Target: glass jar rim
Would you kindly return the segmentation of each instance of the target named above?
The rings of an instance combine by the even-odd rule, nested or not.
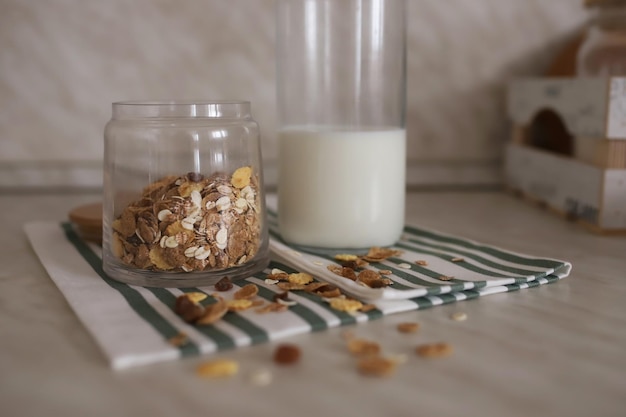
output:
[[[235,118],[239,119],[251,117],[250,111],[251,105],[250,101],[238,100],[184,100],[132,100],[113,102],[112,107],[113,118],[118,119],[151,118]]]

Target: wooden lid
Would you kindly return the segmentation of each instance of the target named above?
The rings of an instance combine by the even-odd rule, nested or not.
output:
[[[101,228],[103,220],[102,211],[102,202],[83,205],[72,209],[69,214],[69,219],[79,227],[94,228]]]

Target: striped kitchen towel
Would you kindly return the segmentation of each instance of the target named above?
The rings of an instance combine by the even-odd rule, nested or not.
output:
[[[516,253],[470,240],[407,225],[400,239],[392,248],[398,250],[400,254],[369,266],[370,269],[391,271],[393,273],[385,276],[393,281],[393,285],[383,288],[370,288],[331,272],[327,266],[336,264],[335,256],[342,251],[306,248],[297,250],[282,240],[278,230],[278,221],[276,212],[269,210],[269,228],[272,239],[270,245],[275,257],[299,269],[310,273],[324,281],[335,284],[358,299],[374,302],[384,300],[401,300],[461,292],[467,290],[488,289],[492,287],[500,287],[513,284],[522,285],[553,275],[559,277],[566,277],[572,268],[570,263],[553,259],[535,257]]]
[[[268,269],[237,283],[231,291],[222,294],[226,298],[243,285],[254,282],[259,288],[259,297],[270,302],[275,294],[283,291],[265,281],[265,276],[275,267],[287,272],[308,271],[321,280],[335,283],[353,296],[373,304],[377,307],[366,312],[348,313],[332,309],[323,299],[302,291],[293,292],[289,297],[298,303],[286,311],[260,314],[253,309],[228,314],[215,325],[195,326],[182,321],[173,311],[176,296],[190,291],[211,294],[215,292],[213,286],[193,288],[149,288],[124,284],[108,278],[102,270],[100,247],[83,241],[69,223],[33,222],[25,225],[25,231],[35,251],[48,273],[79,318],[100,346],[112,367],[118,369],[214,352],[279,339],[298,334],[371,320],[393,313],[418,309],[556,282],[570,273],[571,265],[566,262],[517,254],[460,238],[408,226],[397,248],[402,250],[402,256],[387,259],[383,264],[370,264],[369,269],[391,269],[394,283],[388,288],[376,290],[360,286],[327,270],[327,265],[334,262],[331,254],[309,254],[289,248],[275,233],[276,218],[271,215],[273,260]],[[433,278],[440,275],[454,276],[454,282],[443,282]],[[171,343],[183,333],[188,341],[182,345]],[[428,260],[428,266],[416,265],[414,260]],[[462,257],[464,262],[449,262],[453,257]],[[212,303],[211,296],[202,303]]]

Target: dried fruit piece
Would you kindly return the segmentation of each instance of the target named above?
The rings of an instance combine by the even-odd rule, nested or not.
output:
[[[252,168],[248,166],[244,166],[246,167],[241,167],[236,170],[233,174],[231,178],[231,184],[236,188],[241,189],[249,185],[251,177],[252,172]]]
[[[463,262],[464,260],[464,258],[460,257],[456,257],[451,259],[451,262]]]
[[[419,260],[415,261],[415,264],[422,266],[427,266],[428,264],[428,262],[424,260]]]
[[[216,378],[229,377],[237,374],[239,369],[239,365],[236,361],[228,359],[218,359],[216,360],[208,361],[201,364],[196,368],[196,372],[199,376],[204,377]]]
[[[301,354],[301,350],[297,345],[291,344],[281,344],[275,349],[274,356],[274,360],[277,364],[286,365],[291,365],[296,363],[300,360]]]
[[[357,311],[362,308],[363,304],[360,301],[352,299],[340,298],[339,297],[330,299],[330,306],[334,309],[340,311],[349,312],[353,312]]]
[[[257,285],[251,283],[242,287],[233,294],[234,299],[248,299],[253,298],[257,295],[259,290],[257,286]]]
[[[228,305],[224,300],[220,298],[216,302],[205,307],[204,313],[201,317],[197,319],[196,324],[201,325],[206,325],[215,323],[221,319],[228,311]]]
[[[188,297],[184,294],[177,297],[176,300],[174,309],[175,313],[179,315],[183,320],[187,322],[192,323],[199,319],[205,313],[205,308],[201,305],[193,301]]]
[[[416,348],[416,353],[420,356],[424,357],[433,358],[446,357],[451,355],[453,351],[452,346],[446,343],[434,343],[432,344],[427,344],[421,345]]]
[[[393,360],[378,356],[368,356],[359,360],[357,367],[360,373],[370,376],[382,377],[386,377],[392,375],[396,368],[397,363]]]
[[[351,354],[356,356],[371,355],[376,355],[380,353],[381,349],[379,344],[375,342],[364,339],[359,339],[353,338],[348,340],[347,347]]]
[[[184,294],[192,301],[196,303],[198,303],[202,301],[208,297],[208,295],[204,293],[200,292],[188,292]]]
[[[419,323],[415,322],[402,322],[397,325],[397,330],[402,333],[414,333],[418,331],[420,326]]]
[[[195,172],[188,172],[186,176],[189,181],[194,182],[199,182],[203,180],[204,178],[204,177],[201,173]]]
[[[288,279],[289,282],[293,284],[297,284],[304,285],[308,284],[313,281],[313,277],[309,274],[307,273],[301,272],[299,273],[295,273],[289,274]]]
[[[438,279],[442,281],[449,281],[453,279],[455,277],[443,275],[439,275],[441,276],[438,276]]]
[[[233,288],[233,285],[228,276],[225,276],[217,282],[216,282],[214,286],[216,290],[221,292],[228,291]]]

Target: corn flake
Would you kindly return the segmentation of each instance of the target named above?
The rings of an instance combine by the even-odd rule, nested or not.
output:
[[[289,282],[293,284],[297,284],[304,285],[311,283],[313,281],[313,277],[309,274],[308,273],[300,272],[301,273],[297,273],[289,274],[288,279]]]
[[[358,256],[353,254],[336,254],[334,258],[339,261],[347,262],[350,261],[356,261],[358,258]]]
[[[259,290],[257,286],[256,285],[251,283],[246,285],[242,287],[233,294],[233,296],[236,300],[253,298],[257,295]]]
[[[207,294],[200,292],[188,292],[184,294],[192,301],[195,302],[200,302],[204,300],[208,297]]]
[[[378,343],[364,339],[351,338],[353,339],[348,340],[347,347],[350,353],[356,356],[373,355],[379,354],[381,350],[380,346]]]
[[[243,311],[248,309],[253,306],[253,302],[251,300],[247,299],[233,299],[235,300],[230,300],[226,302],[229,311]]]
[[[202,377],[216,378],[229,377],[237,374],[239,369],[239,365],[236,361],[228,359],[218,359],[216,360],[208,361],[201,364],[196,368],[196,374]]]
[[[382,377],[386,377],[391,375],[395,370],[397,365],[396,361],[379,356],[368,356],[363,358],[359,361],[357,366],[360,373],[370,376]]]
[[[196,322],[196,324],[201,325],[213,324],[219,320],[228,312],[229,308],[227,304],[224,300],[220,298],[217,302],[209,305],[205,307],[204,313]]]
[[[421,345],[416,348],[416,352],[419,356],[431,358],[437,358],[450,356],[452,354],[453,350],[452,346],[446,343],[434,343],[432,344],[427,344]]]
[[[362,308],[363,304],[360,301],[352,299],[341,298],[335,297],[337,298],[333,298],[329,301],[331,308],[339,311],[350,312],[355,312]]]
[[[252,172],[252,168],[248,166],[244,166],[246,167],[241,167],[236,170],[233,174],[231,178],[231,184],[236,188],[241,189],[245,187],[250,184],[250,181]]]

